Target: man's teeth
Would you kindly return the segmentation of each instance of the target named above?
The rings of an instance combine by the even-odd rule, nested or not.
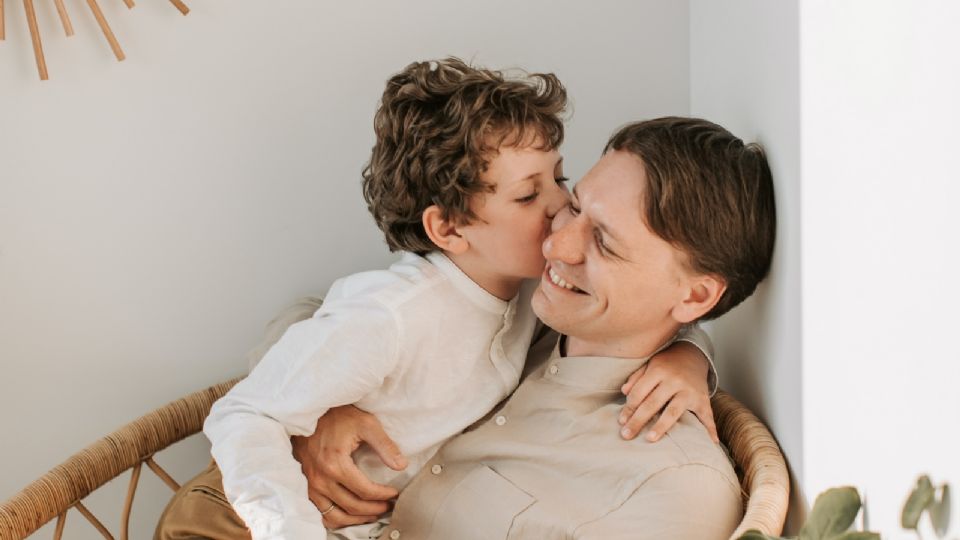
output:
[[[551,268],[548,273],[551,280],[554,284],[572,291],[578,292],[582,292],[580,289],[564,281],[559,275],[555,273],[553,269]]]

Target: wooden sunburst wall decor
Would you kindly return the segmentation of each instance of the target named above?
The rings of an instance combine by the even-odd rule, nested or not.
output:
[[[34,6],[34,0],[23,0],[25,14],[30,33],[38,71],[41,80],[48,80],[48,74]],[[99,5],[97,0],[85,0],[118,61],[126,59],[124,53],[118,41],[112,31]],[[53,0],[66,36],[72,36],[74,32],[70,18],[63,0]],[[5,40],[5,29],[4,0],[0,0],[0,41]],[[180,0],[168,0],[174,6],[184,15],[189,14],[189,8]],[[134,0],[123,0],[126,6],[131,9],[135,6]]]

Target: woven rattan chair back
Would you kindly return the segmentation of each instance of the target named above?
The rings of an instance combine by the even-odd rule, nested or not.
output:
[[[108,540],[114,538],[105,525],[81,503],[84,498],[125,471],[131,470],[129,487],[122,514],[119,537],[127,540],[130,511],[143,465],[147,466],[175,492],[180,486],[153,459],[154,454],[187,437],[199,432],[212,404],[238,381],[232,380],[186,396],[148,414],[92,444],[29,485],[0,506],[0,540],[19,540],[27,537],[52,519],[58,518],[54,538],[60,540],[67,512],[72,508],[82,515]],[[734,459],[745,496],[745,515],[733,538],[751,528],[768,534],[780,534],[785,519],[789,489],[787,469],[778,445],[766,427],[747,409],[730,395],[718,391],[713,404],[720,435]]]

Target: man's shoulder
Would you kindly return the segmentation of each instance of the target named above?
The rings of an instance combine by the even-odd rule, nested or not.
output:
[[[715,471],[717,475],[733,485],[738,485],[738,480],[731,459],[723,446],[713,442],[705,428],[695,415],[687,411],[676,424],[662,439],[663,448],[669,452],[672,457],[671,466],[676,467],[692,466],[701,467]],[[640,434],[639,439],[644,435]]]

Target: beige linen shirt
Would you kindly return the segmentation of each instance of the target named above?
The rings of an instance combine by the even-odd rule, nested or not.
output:
[[[621,440],[615,427],[624,398],[619,390],[624,380],[648,360],[601,357],[562,357],[557,346],[550,349],[551,340],[541,341],[530,354],[531,373],[508,400],[473,429],[445,444],[403,491],[394,510],[392,520],[380,539],[476,540],[573,538],[580,539],[689,539],[704,540],[728,538],[742,517],[742,501],[738,480],[722,447],[713,443],[702,424],[689,412],[657,443],[649,443],[642,434],[632,441]]]

